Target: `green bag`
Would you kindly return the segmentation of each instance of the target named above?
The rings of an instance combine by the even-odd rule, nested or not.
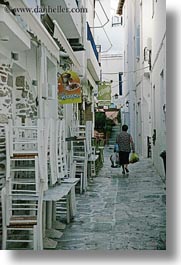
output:
[[[139,157],[137,153],[133,152],[134,153],[131,153],[129,162],[131,163],[135,163],[139,161]]]

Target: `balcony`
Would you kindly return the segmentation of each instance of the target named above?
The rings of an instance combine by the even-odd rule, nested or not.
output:
[[[28,34],[26,32],[20,25],[16,19],[16,18],[11,12],[7,12],[7,7],[4,5],[0,5],[0,39],[2,46],[4,43],[5,48],[10,51],[15,51],[19,52],[24,51],[30,49],[31,45],[30,42],[30,38]]]
[[[57,12],[50,12],[48,13],[52,20],[56,20],[63,32],[67,38],[68,39],[79,39],[81,36],[81,13],[66,12],[60,11],[67,8],[70,10],[73,8],[77,8],[78,7],[77,2],[76,0],[42,0],[42,7],[49,8],[47,7],[54,9],[52,8],[57,8]]]
[[[98,53],[95,42],[94,41],[93,35],[92,35],[89,24],[88,23],[87,21],[87,41],[88,39],[91,43],[92,48],[97,59],[98,62]]]
[[[88,23],[87,24],[87,57],[87,63],[88,69],[91,74],[93,77],[95,81],[99,81],[100,75],[100,68],[98,60],[98,53],[95,42]]]

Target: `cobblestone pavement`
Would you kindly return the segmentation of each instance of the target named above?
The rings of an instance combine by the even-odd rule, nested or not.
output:
[[[57,249],[62,250],[127,250],[131,249],[138,250],[162,250],[166,249],[166,198],[165,185],[155,170],[150,159],[142,159],[138,162],[129,166],[130,171],[129,175],[122,175],[120,168],[111,168],[109,158],[112,151],[107,146],[104,151],[104,164],[97,177],[89,184],[87,192],[81,195],[77,194],[77,213],[74,219],[66,228],[62,237],[58,240]]]

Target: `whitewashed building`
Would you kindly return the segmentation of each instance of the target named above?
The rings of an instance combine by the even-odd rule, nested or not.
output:
[[[131,0],[120,1],[118,7],[118,14],[122,15],[123,19],[124,35],[124,80],[127,80],[123,84],[124,96],[127,103],[128,114],[127,121],[136,144],[136,149],[142,156],[147,157],[152,155],[153,162],[158,171],[161,176],[165,176],[163,162],[159,154],[166,149],[166,127],[165,123],[166,107],[166,84],[165,80],[166,70],[166,2],[154,0],[150,1],[142,0],[139,1]],[[150,144],[152,149],[150,154]]]
[[[8,0],[0,4],[0,159],[0,191],[3,187],[2,197],[3,221],[3,248],[7,247],[8,242],[17,244],[21,242],[14,233],[19,230],[26,230],[26,236],[32,234],[32,241],[28,238],[24,239],[26,243],[30,242],[32,249],[55,248],[57,242],[52,239],[52,234],[59,238],[62,234],[55,229],[61,226],[56,220],[57,211],[62,210],[56,206],[60,197],[66,195],[64,203],[67,223],[75,213],[75,193],[73,179],[67,183],[61,183],[63,176],[75,176],[75,167],[73,159],[73,147],[65,142],[65,138],[72,136],[73,129],[77,131],[80,124],[86,125],[86,121],[90,121],[88,128],[83,127],[85,137],[83,163],[79,163],[84,168],[80,176],[85,178],[83,188],[85,192],[87,184],[87,157],[91,142],[87,143],[87,134],[91,140],[94,124],[94,92],[97,87],[96,83],[100,77],[100,67],[96,47],[88,25],[85,21],[91,21],[86,10],[86,1],[64,0],[57,1],[41,0]],[[58,76],[67,70],[71,70],[77,73],[81,80],[82,90],[82,103],[67,104],[63,105],[59,104],[57,92],[58,84]],[[14,202],[11,198],[15,195],[20,196],[18,192],[22,192],[22,197],[32,192],[34,199],[30,196],[25,202],[16,199],[17,212],[23,207],[22,211],[26,211],[28,201],[36,202],[35,208],[31,209],[27,214],[36,213],[33,217],[28,216],[29,220],[27,224],[27,216],[14,216]],[[35,176],[32,182],[24,177],[29,174],[24,174],[22,179],[19,179],[18,170],[35,172]],[[17,168],[18,163],[30,163],[33,168],[28,170],[28,165],[23,169]],[[28,136],[25,143],[19,143],[26,134],[29,129]],[[6,139],[8,139],[5,151],[5,126],[6,128]],[[94,1],[92,1],[93,7],[89,12],[94,13]],[[21,148],[16,150],[17,141]],[[59,10],[51,11],[59,6]],[[65,11],[60,13],[60,7]],[[13,120],[7,125],[9,119]],[[75,12],[69,12],[73,8]],[[26,185],[27,190],[22,188]],[[12,226],[12,220],[15,221]],[[21,220],[21,224],[17,223]]]

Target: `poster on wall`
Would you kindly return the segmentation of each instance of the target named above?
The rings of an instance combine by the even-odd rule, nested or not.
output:
[[[66,71],[61,74],[58,79],[58,99],[60,104],[68,104],[77,103],[81,103],[81,90],[80,79],[77,73],[72,71]]]

